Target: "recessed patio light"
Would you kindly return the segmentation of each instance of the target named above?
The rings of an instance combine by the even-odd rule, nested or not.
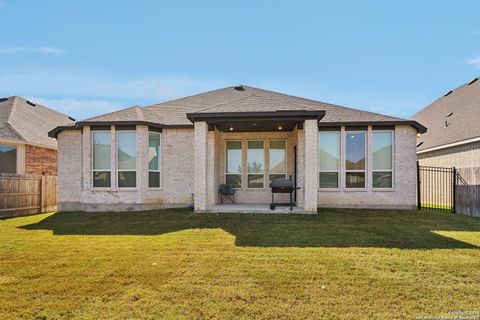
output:
[[[233,131],[233,127],[231,125],[229,129],[231,131]]]
[[[278,126],[278,130],[282,130],[282,126]]]

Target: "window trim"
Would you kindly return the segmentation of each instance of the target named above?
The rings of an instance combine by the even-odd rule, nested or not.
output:
[[[349,130],[345,130],[344,139],[344,149],[345,147],[344,155],[345,153],[344,160],[344,164],[345,190],[350,191],[364,191],[368,189],[368,165],[369,161],[368,150],[368,130],[363,129],[359,130],[352,130],[350,127]],[[353,132],[356,133],[360,132],[364,132],[364,141],[365,141],[364,145],[365,165],[363,170],[349,170],[346,168],[347,164],[347,138],[348,134]],[[364,173],[365,178],[364,187],[362,188],[357,188],[347,187],[347,173],[358,173]]]
[[[342,162],[341,158],[342,152],[342,130],[327,130],[318,132],[317,147],[317,153],[318,151],[317,158],[318,160],[317,169],[318,189],[322,191],[337,191],[341,189],[341,172],[342,168],[341,164]],[[338,155],[338,170],[320,170],[320,135],[323,133],[338,133],[339,154]],[[324,188],[320,187],[320,172],[337,172],[337,188]]]
[[[271,173],[270,169],[270,151],[271,147],[270,144],[271,142],[284,141],[285,143],[285,171],[284,175],[286,180],[288,177],[288,139],[278,139],[274,138],[272,139],[268,139],[268,179],[269,183],[271,182],[270,177],[271,174],[278,175],[283,173]],[[265,150],[265,146],[264,144],[264,148]]]
[[[246,156],[245,154],[246,162],[245,170],[246,176],[246,189],[249,190],[262,190],[266,189],[265,178],[266,174],[266,170],[265,162],[266,156],[265,139],[247,139],[246,142]],[[251,142],[259,142],[257,141],[263,142],[263,173],[249,173],[248,170],[248,143]],[[260,188],[249,187],[248,185],[248,181],[249,175],[261,175],[259,174],[263,175],[263,186]]]
[[[150,134],[154,134],[159,136],[159,148],[160,154],[158,158],[158,170],[151,170],[149,166],[149,162],[147,157],[148,178],[148,182],[147,180],[149,190],[150,189],[157,189],[157,190],[162,188],[162,182],[163,178],[162,171],[162,153],[163,155],[162,148],[162,137],[161,132],[159,132],[148,130],[148,138],[147,155],[148,158],[148,151],[150,147]],[[159,187],[150,187],[150,182],[149,184],[150,178],[150,172],[158,172],[159,174]]]
[[[112,176],[113,178],[112,169],[112,152],[113,148],[112,141],[112,129],[106,130],[91,129],[91,159],[90,163],[91,175],[91,188],[97,190],[111,190],[112,188]],[[94,137],[96,132],[100,132],[103,133],[108,132],[110,135],[110,165],[108,170],[104,169],[94,169]],[[95,172],[110,172],[110,186],[108,187],[98,187],[94,186],[94,178]]]
[[[115,157],[116,183],[117,189],[125,190],[132,189],[137,189],[138,187],[138,179],[137,166],[138,159],[137,136],[137,130],[123,130],[119,129],[121,130],[115,130],[115,149]],[[135,133],[135,169],[126,169],[128,170],[122,169],[120,171],[119,166],[118,158],[119,152],[119,134],[122,133]],[[121,172],[136,172],[135,187],[121,187],[119,184],[119,173]]]
[[[371,142],[372,146],[371,150],[372,156],[371,154],[372,164],[371,176],[372,182],[372,191],[391,191],[395,189],[395,134],[395,129],[387,129],[383,130],[372,130],[372,140]],[[390,133],[392,138],[392,154],[391,161],[392,159],[391,169],[389,170],[375,170],[373,167],[373,143],[374,139],[373,137],[374,133]],[[392,178],[392,186],[387,188],[383,187],[374,187],[373,184],[373,173],[376,172],[391,172]]]
[[[227,179],[227,175],[240,175],[240,187],[235,189],[243,189],[243,182],[244,184],[243,177],[244,164],[243,157],[243,152],[244,144],[242,139],[225,139],[224,142],[225,153],[224,170],[224,183],[226,184]],[[241,168],[240,173],[229,173],[227,172],[228,164],[228,154],[227,143],[229,142],[240,142],[241,144],[241,160],[240,158]]]

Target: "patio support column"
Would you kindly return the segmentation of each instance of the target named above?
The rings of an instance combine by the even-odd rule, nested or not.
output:
[[[318,127],[317,120],[305,120],[304,127],[304,173],[304,210],[315,212],[317,211],[318,197]]]
[[[206,210],[211,210],[216,205],[217,201],[217,194],[216,190],[218,190],[219,184],[218,168],[219,164],[219,132],[217,128],[213,128],[215,129],[208,131],[207,138],[207,160],[206,158],[207,168],[206,185],[207,189],[206,196]]]
[[[195,212],[203,212],[207,210],[207,170],[208,130],[208,125],[206,121],[194,122],[194,200]]]

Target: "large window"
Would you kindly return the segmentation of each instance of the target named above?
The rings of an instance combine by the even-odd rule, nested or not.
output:
[[[117,161],[118,183],[118,188],[127,187],[136,187],[136,133],[133,131],[117,131]]]
[[[92,135],[93,145],[93,164],[92,168],[93,174],[93,187],[111,187],[111,170],[110,172],[111,164],[111,135],[110,131],[93,131]]]
[[[366,160],[366,131],[346,131],[345,167],[346,188],[366,188],[365,180]]]
[[[372,156],[373,160],[372,167],[372,188],[392,188],[393,182],[393,131],[373,131],[372,136]]]
[[[340,152],[340,131],[321,131],[319,134],[319,188],[339,188],[339,174]]]
[[[156,188],[160,187],[161,161],[161,137],[160,133],[154,132],[149,132],[149,145],[148,149],[149,165],[149,187]]]
[[[271,140],[269,144],[269,162],[270,182],[276,179],[285,179],[287,174],[286,169],[286,141],[275,141]]]
[[[264,188],[264,141],[248,141],[247,146],[247,169],[248,167],[247,176],[248,188]]]
[[[0,173],[17,173],[17,168],[16,164],[17,160],[17,150],[15,146],[12,146],[0,145]]]
[[[226,184],[230,184],[237,188],[241,188],[242,172],[242,141],[226,141]]]

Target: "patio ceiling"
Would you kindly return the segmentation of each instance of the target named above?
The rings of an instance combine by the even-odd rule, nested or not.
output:
[[[211,130],[216,126],[219,131],[226,132],[263,132],[286,131],[292,131],[296,125],[303,125],[304,120],[310,119],[319,120],[325,115],[325,111],[298,111],[300,110],[289,111],[281,110],[283,111],[265,112],[235,112],[213,113],[193,113],[187,114],[187,118],[192,122],[201,121],[207,121]]]

